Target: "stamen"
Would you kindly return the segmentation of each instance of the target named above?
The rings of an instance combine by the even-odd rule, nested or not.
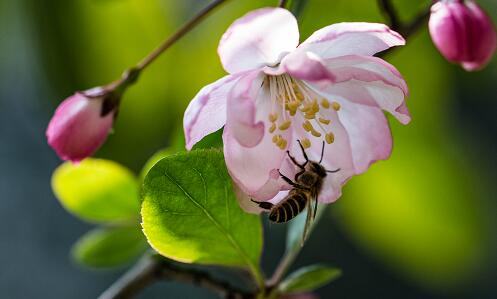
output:
[[[306,149],[311,147],[311,141],[307,138],[305,138],[301,140],[301,142],[302,146]]]
[[[284,122],[279,125],[279,129],[283,131],[288,129],[291,125],[291,122],[292,121],[288,120]]]
[[[335,111],[339,111],[341,107],[341,106],[338,102],[334,102],[332,103],[332,107]]]
[[[335,138],[333,133],[330,132],[325,135],[325,139],[328,144],[330,144],[334,142],[334,138]]]
[[[274,123],[273,122],[270,128],[269,127],[269,132],[272,133],[276,130],[276,124]]]
[[[276,122],[277,118],[278,120],[278,115],[275,113],[271,113],[270,112],[269,117],[270,122]]]
[[[302,124],[302,125],[305,131],[309,132],[313,130],[314,130],[314,129],[311,123],[307,120]]]
[[[330,104],[328,100],[326,99],[322,99],[321,104],[322,107],[326,109],[328,109],[330,106]]]
[[[323,118],[319,118],[318,120],[323,124],[328,125],[331,123],[331,120]]]
[[[321,137],[322,134],[319,132],[315,130],[312,130],[311,133],[314,137]]]

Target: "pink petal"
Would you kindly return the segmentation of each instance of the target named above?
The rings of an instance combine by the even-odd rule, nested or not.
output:
[[[345,82],[353,79],[355,80],[367,82],[381,81],[386,84],[401,89],[406,97],[409,95],[407,84],[398,70],[392,65],[380,58],[369,56],[348,55],[326,60],[326,66],[330,72],[334,73],[336,77],[336,82]]]
[[[406,90],[403,80],[397,81],[392,81],[393,77],[388,78],[385,74],[380,75],[380,73],[372,74],[382,76],[376,81],[369,81],[373,78],[371,71],[360,71],[356,68],[353,73],[350,69],[341,79],[349,78],[350,76],[351,80],[323,86],[321,85],[311,84],[315,90],[319,91],[322,95],[332,102],[335,98],[344,99],[355,103],[369,106],[378,107],[389,112],[399,120],[403,124],[409,123],[411,118],[405,103]],[[383,66],[377,65],[375,71],[386,70],[381,67],[385,67],[386,63]]]
[[[264,137],[257,146],[248,148],[241,145],[233,135],[229,127],[225,127],[223,136],[225,161],[229,172],[233,180],[241,190],[255,200],[264,201],[273,198],[278,192],[284,188],[284,184],[280,178],[278,172],[284,162],[286,156],[286,152],[280,149],[273,143],[271,134],[265,134]],[[289,129],[281,135],[288,140],[291,140],[291,133]]]
[[[287,10],[280,8],[262,8],[249,13],[235,21],[228,29],[223,36],[218,47],[218,52],[223,66],[227,72],[232,73],[258,68],[265,65],[277,63],[283,53],[292,51],[297,47],[299,40],[299,34],[297,22],[294,16]]]
[[[229,127],[234,138],[242,145],[248,147],[256,146],[261,140],[264,134],[264,125],[263,121],[267,118],[269,107],[270,100],[268,95],[261,86],[264,79],[264,76],[259,70],[249,72],[240,78],[230,91],[227,104],[227,116],[226,127]],[[257,115],[258,111],[263,114],[267,117],[264,120]],[[261,105],[256,105],[257,98],[261,98]]]
[[[105,116],[101,116],[103,100],[100,98],[90,99],[79,93],[76,94],[63,101],[57,109],[49,124],[46,132],[47,140],[50,145],[57,153],[60,158],[64,160],[70,160],[74,162],[78,162],[95,153],[105,141],[112,127],[115,113],[113,110]]]
[[[224,126],[226,122],[226,103],[229,91],[244,73],[229,75],[224,77],[215,82],[208,85],[201,89],[198,93],[192,100],[185,111],[184,118],[184,128],[186,143],[186,147],[189,151],[199,141],[206,136],[218,130]]]
[[[358,22],[354,23],[338,23],[323,28],[315,32],[305,41],[298,48],[313,52],[323,58],[329,58],[347,55],[359,55],[370,56],[394,46],[404,45],[405,41],[403,37],[383,24],[373,23],[363,23]]]
[[[303,80],[318,82],[335,82],[335,76],[329,70],[319,56],[311,52],[296,50],[284,57],[280,65],[276,68],[265,67],[264,72],[269,75],[279,75],[286,73],[295,78]]]
[[[341,108],[338,114],[340,121],[345,128],[349,137],[354,165],[355,174],[360,174],[366,171],[371,164],[379,160],[385,160],[389,158],[392,150],[392,138],[388,122],[383,112],[379,108],[356,104],[346,101],[340,101]]]

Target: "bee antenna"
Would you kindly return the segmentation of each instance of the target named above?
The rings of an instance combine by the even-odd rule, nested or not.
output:
[[[338,169],[334,170],[326,170],[326,172],[331,173],[335,173],[341,170],[339,167]]]
[[[321,163],[323,159],[324,155],[325,142],[323,140],[322,144],[322,148],[321,155],[319,163]]]

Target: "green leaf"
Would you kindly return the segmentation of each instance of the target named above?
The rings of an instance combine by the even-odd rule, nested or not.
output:
[[[129,227],[113,227],[101,228],[91,231],[79,239],[73,247],[72,252],[73,258],[82,265],[98,268],[114,267],[129,263],[142,254],[148,246],[141,230],[139,226],[133,226]]]
[[[149,242],[155,250],[164,256],[177,261],[189,263],[211,264],[248,267],[255,273],[259,272],[258,265],[262,247],[262,230],[260,220],[258,216],[245,213],[239,206],[232,189],[232,183],[225,166],[223,156],[220,151],[211,149],[182,153],[167,157],[155,164],[146,177],[143,188],[142,221],[144,232]]]
[[[82,219],[93,222],[118,222],[127,221],[139,218],[139,200],[137,180],[129,170],[114,162],[106,160],[94,159],[87,159],[78,164],[64,163],[55,170],[52,179],[52,187],[61,204],[69,211]]]
[[[217,131],[206,136],[201,140],[193,146],[192,150],[203,149],[218,148],[222,148],[223,146],[222,133],[223,135],[223,129],[221,129]]]
[[[156,152],[156,153],[149,158],[143,167],[140,173],[140,181],[142,181],[143,182],[147,174],[154,165],[159,161],[164,158],[173,154],[174,154],[174,150],[173,150],[169,148],[165,148]]]
[[[282,293],[307,292],[314,290],[323,286],[338,278],[341,274],[341,270],[322,265],[312,265],[300,269],[296,271],[291,274],[280,284],[279,289]]]

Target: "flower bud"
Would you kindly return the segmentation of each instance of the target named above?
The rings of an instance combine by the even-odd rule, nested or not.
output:
[[[483,68],[491,59],[497,45],[497,35],[494,27],[490,19],[486,14],[474,1],[452,0],[443,0],[434,4],[431,9],[431,14],[429,22],[429,29],[433,42],[444,57],[451,62],[460,63],[465,70],[472,71]]]
[[[61,159],[74,162],[78,162],[95,153],[98,149],[105,141],[112,127],[117,108],[118,98],[111,92],[102,92],[102,89],[98,88],[85,92],[78,92],[66,99],[60,104],[50,122],[47,129],[46,134],[49,145],[53,148]]]

